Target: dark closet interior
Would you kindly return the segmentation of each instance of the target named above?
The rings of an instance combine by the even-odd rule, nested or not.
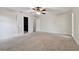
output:
[[[28,17],[24,17],[24,32],[28,32]]]

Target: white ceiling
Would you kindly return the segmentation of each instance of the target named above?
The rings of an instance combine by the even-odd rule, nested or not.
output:
[[[55,7],[49,8],[48,6],[47,11],[52,12],[57,14],[64,13],[72,11],[73,8],[69,7]]]
[[[70,7],[45,7],[47,11],[47,12],[60,13],[64,13],[70,11],[72,11],[72,8]],[[30,7],[2,7],[2,9],[6,9],[11,12],[21,12],[25,13],[28,12],[32,12],[32,8]],[[1,8],[0,7],[0,9],[1,9]]]

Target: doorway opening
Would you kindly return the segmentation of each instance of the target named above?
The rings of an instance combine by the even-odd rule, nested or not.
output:
[[[24,33],[27,33],[28,31],[28,17],[24,17]]]

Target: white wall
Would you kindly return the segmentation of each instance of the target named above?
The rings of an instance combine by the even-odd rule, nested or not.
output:
[[[26,16],[24,17],[28,17],[28,21],[29,25],[28,23],[29,27],[28,25],[29,29],[28,28],[29,32],[29,33],[33,32],[33,22],[32,15],[31,15],[28,13],[22,14],[24,13],[18,13],[10,11],[11,10],[3,9],[1,7],[0,12],[0,39],[4,39],[12,37],[19,35],[23,35],[24,33],[24,18],[22,17]]]
[[[0,10],[0,39],[2,39],[14,36],[17,34],[17,28],[16,23],[17,25],[16,20],[16,15],[9,12],[7,12],[4,10]]]
[[[79,8],[75,7],[77,8],[74,8],[73,12],[74,14],[74,38],[79,45]]]
[[[72,19],[71,12],[66,13],[58,15],[53,14],[53,12],[51,12],[45,15],[40,16],[40,31],[48,32],[52,33],[56,33],[67,34],[72,34],[72,21],[71,17]]]

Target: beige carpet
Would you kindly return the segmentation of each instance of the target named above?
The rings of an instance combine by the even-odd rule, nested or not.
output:
[[[75,51],[79,50],[79,47],[76,43],[72,38],[72,37],[68,35],[58,34],[54,34],[39,32],[35,32],[37,33],[31,33],[31,34],[18,37],[12,39],[6,42],[0,44],[0,50],[3,51]]]

